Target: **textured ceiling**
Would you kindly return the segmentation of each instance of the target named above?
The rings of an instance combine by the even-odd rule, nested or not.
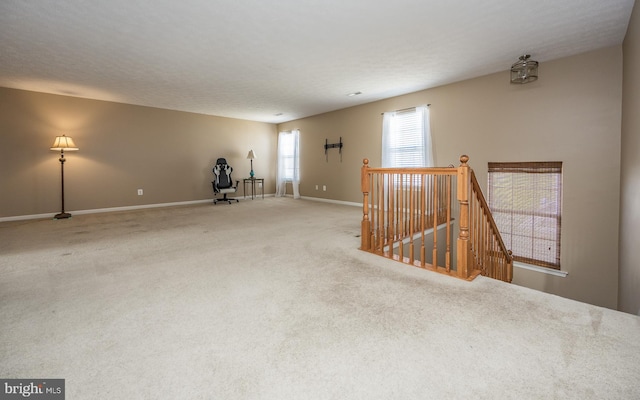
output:
[[[524,52],[542,62],[622,43],[635,0],[298,0],[1,0],[0,5],[0,86],[274,123],[291,120],[505,70]],[[363,92],[349,98],[348,93]]]

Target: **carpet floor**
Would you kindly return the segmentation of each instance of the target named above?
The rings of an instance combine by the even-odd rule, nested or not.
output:
[[[419,269],[359,251],[360,208],[287,198],[268,198],[229,205],[223,203],[74,216],[68,220],[37,220],[0,223],[0,378],[65,378],[67,399],[571,399],[640,399],[640,317],[598,307],[481,277],[470,283]]]

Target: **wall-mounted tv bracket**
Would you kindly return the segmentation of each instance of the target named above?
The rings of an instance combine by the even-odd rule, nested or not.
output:
[[[324,145],[326,160],[328,163],[328,149],[333,148],[338,148],[339,150],[340,156],[340,160],[342,163],[342,152],[343,144],[342,139],[340,136],[340,141],[337,143],[330,144],[328,143],[328,139],[325,139],[325,145]]]

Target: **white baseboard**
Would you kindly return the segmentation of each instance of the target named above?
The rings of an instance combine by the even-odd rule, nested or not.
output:
[[[48,219],[53,218],[53,216],[58,213],[54,213],[39,214],[27,215],[16,216],[6,217],[0,217],[0,222],[18,221],[23,220],[44,219]]]
[[[81,215],[101,213],[136,210],[143,209],[177,206],[209,203],[213,201],[213,199],[204,199],[206,200],[201,200],[177,202],[150,204],[130,206],[115,207],[95,209],[85,210],[78,210],[66,211],[74,215]],[[4,222],[39,219],[52,219],[57,212],[53,213],[37,214],[6,217],[0,217],[0,222]],[[362,207],[362,203],[357,203],[321,198],[303,196],[302,199],[321,202]],[[270,194],[264,194],[264,197],[272,197],[276,196],[272,193]],[[237,199],[250,200],[250,198],[246,198],[236,197]]]
[[[124,211],[153,208],[167,207],[184,205],[188,205],[208,203],[214,201],[211,199],[204,200],[201,200],[165,203],[128,206],[106,208],[85,210],[66,211],[74,215],[80,215],[111,212]],[[53,218],[58,212],[54,213],[26,215],[7,217],[1,217],[0,222],[4,222],[24,220],[41,219],[46,219]]]
[[[328,203],[344,205],[362,207],[362,203],[349,202],[337,200],[322,198],[313,197],[301,196],[301,199],[309,200],[313,201],[324,202]]]
[[[546,274],[562,277],[566,277],[569,273],[566,271],[557,270],[538,266],[519,262],[515,261],[513,264],[514,267],[525,269]]]

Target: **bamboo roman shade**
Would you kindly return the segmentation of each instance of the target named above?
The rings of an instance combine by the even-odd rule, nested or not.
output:
[[[562,196],[562,162],[489,162],[488,167],[488,202],[498,228],[508,249],[512,251],[515,260],[527,263],[556,269],[560,269],[561,202]]]

